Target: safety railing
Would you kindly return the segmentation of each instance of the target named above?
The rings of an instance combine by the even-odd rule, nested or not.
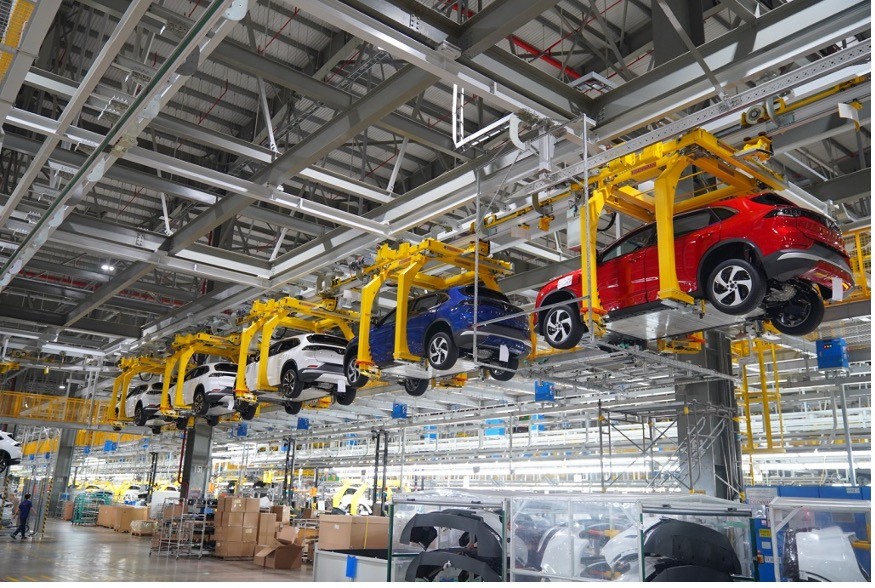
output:
[[[846,232],[843,235],[846,249],[850,257],[851,267],[856,287],[844,300],[851,301],[870,299],[871,270],[871,227],[865,227]]]
[[[0,0],[0,85],[1,85],[12,63],[14,56],[13,50],[17,48],[21,42],[25,28],[35,8],[35,3],[28,0]]]
[[[59,423],[75,423],[86,425],[98,423],[100,415],[106,413],[107,401],[94,401],[87,399],[70,398],[20,392],[6,391],[0,391],[0,418],[22,418]]]

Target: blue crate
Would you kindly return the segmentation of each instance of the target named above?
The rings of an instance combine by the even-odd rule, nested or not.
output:
[[[849,359],[846,341],[840,337],[833,339],[822,339],[816,341],[816,351],[818,366],[818,370],[845,369],[849,369]]]
[[[500,426],[502,427],[491,427],[485,429],[485,436],[500,436],[505,435],[506,431],[506,427]],[[486,419],[485,422],[488,425],[504,425],[505,421],[502,419]]]

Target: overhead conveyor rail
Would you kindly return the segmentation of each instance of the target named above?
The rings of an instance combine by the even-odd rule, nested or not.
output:
[[[255,301],[247,315],[237,322],[246,325],[240,333],[237,360],[237,376],[235,388],[235,397],[238,401],[251,404],[259,403],[257,397],[251,393],[246,382],[246,369],[250,346],[256,335],[260,332],[260,339],[257,356],[258,362],[256,385],[255,389],[261,391],[276,391],[278,387],[269,385],[268,376],[268,358],[272,335],[276,329],[284,327],[311,333],[322,333],[336,328],[340,330],[348,341],[354,337],[353,327],[359,320],[359,312],[340,308],[336,298],[324,298],[318,302],[312,302],[287,297],[277,300]]]
[[[362,289],[361,311],[359,333],[357,364],[363,373],[378,378],[380,373],[373,360],[370,348],[370,331],[375,303],[380,289],[384,284],[393,283],[397,285],[394,348],[393,356],[396,361],[419,362],[423,359],[410,353],[407,337],[408,304],[412,287],[424,288],[432,291],[473,284],[478,279],[488,288],[501,291],[496,278],[512,273],[511,263],[489,257],[489,244],[479,240],[466,249],[458,248],[430,238],[418,244],[401,243],[396,249],[385,243],[378,249],[375,263],[363,270],[363,274],[370,278]],[[447,265],[460,269],[460,273],[447,277],[431,276],[426,270],[437,265]]]

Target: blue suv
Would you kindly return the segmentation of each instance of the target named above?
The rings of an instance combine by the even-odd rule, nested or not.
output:
[[[478,299],[477,320],[474,320],[474,286],[464,286],[430,293],[411,300],[408,306],[407,337],[411,354],[426,358],[431,369],[443,371],[452,369],[459,357],[472,357],[474,342],[473,324],[485,322],[514,314],[518,315],[505,320],[477,327],[478,360],[504,368],[488,368],[493,379],[504,381],[510,380],[518,367],[520,358],[528,355],[531,349],[528,321],[522,310],[512,304],[502,293],[482,287],[477,288]],[[394,353],[395,309],[374,324],[370,332],[370,346],[373,360],[380,369],[395,364]],[[345,355],[344,372],[351,387],[360,388],[369,380],[357,369],[358,337],[348,343]],[[422,395],[428,387],[428,379],[406,377],[403,383],[407,393],[414,396]],[[506,361],[501,361],[501,346],[507,349]]]

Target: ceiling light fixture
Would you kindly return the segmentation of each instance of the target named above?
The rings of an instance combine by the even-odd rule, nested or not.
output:
[[[103,271],[110,272],[114,272],[115,270],[115,266],[110,263],[108,261],[100,266]]]

